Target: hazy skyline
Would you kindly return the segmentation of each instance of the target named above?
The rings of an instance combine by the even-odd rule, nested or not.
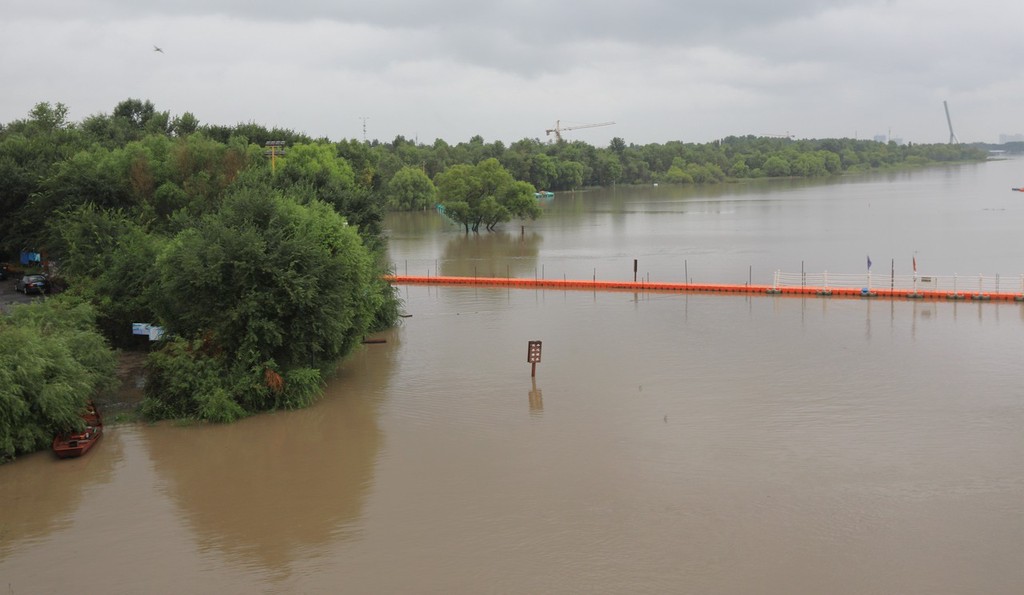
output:
[[[705,142],[731,135],[792,135],[798,138],[854,137],[868,139],[881,134],[921,143],[942,143],[950,139],[942,103],[948,100],[955,133],[961,142],[997,142],[999,135],[1024,133],[1024,67],[1019,59],[1019,24],[1024,21],[1024,4],[1016,0],[979,0],[970,4],[945,0],[783,0],[770,4],[745,0],[674,2],[647,0],[619,3],[560,0],[491,3],[462,0],[350,2],[195,1],[59,0],[8,6],[0,30],[0,76],[5,83],[0,102],[0,123],[23,118],[37,102],[66,103],[72,120],[110,111],[125,98],[145,99],[172,116],[191,111],[203,124],[257,123],[335,140],[364,137],[388,141],[399,135],[428,144],[438,137],[455,144],[479,133],[487,142],[539,138],[560,119],[562,126],[613,121],[615,125],[567,132],[564,136],[604,147],[615,135],[636,144],[671,141]]]

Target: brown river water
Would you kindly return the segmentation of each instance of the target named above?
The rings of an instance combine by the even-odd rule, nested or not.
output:
[[[1024,306],[1018,303],[881,301],[858,299],[401,286],[407,319],[341,363],[322,400],[307,410],[260,415],[229,426],[114,425],[85,458],[60,461],[42,452],[0,467],[0,593],[11,593],[641,593],[1020,594],[1024,590]],[[394,268],[421,273],[625,278],[637,257],[652,276],[673,277],[681,261],[698,280],[730,282],[811,261],[838,270],[861,266],[867,249],[878,262],[911,254],[946,274],[958,269],[1018,274],[1024,270],[1024,201],[974,189],[1019,186],[1020,161],[824,184],[748,187],[714,192],[630,189],[555,198],[537,222],[511,223],[497,234],[466,237],[433,213],[390,217]],[[544,341],[535,378],[525,357],[530,340]],[[939,240],[960,237],[962,254]]]

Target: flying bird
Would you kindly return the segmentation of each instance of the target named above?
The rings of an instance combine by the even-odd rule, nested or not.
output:
[[[155,45],[154,44],[153,48],[155,52],[164,53],[164,51],[159,47]]]

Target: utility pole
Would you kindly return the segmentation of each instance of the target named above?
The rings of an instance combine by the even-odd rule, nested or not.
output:
[[[370,117],[359,117],[360,120],[361,118],[362,124],[363,139],[365,143],[367,141],[366,124],[366,123],[369,118]]]
[[[266,141],[265,144],[264,155],[271,157],[272,168],[272,172],[276,172],[276,157],[280,155],[284,155],[286,151],[285,149],[286,141],[280,140],[273,140],[271,141]]]

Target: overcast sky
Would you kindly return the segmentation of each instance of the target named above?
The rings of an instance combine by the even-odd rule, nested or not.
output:
[[[37,102],[65,103],[73,120],[111,111],[124,98],[147,99],[173,115],[189,112],[208,124],[259,123],[335,140],[364,137],[390,140],[400,134],[427,144],[440,137],[453,144],[479,134],[487,141],[546,138],[545,129],[614,121],[614,125],[566,131],[564,136],[604,147],[616,135],[628,143],[705,142],[731,135],[792,135],[798,138],[889,136],[915,142],[942,143],[950,139],[942,101],[948,102],[955,134],[961,142],[998,142],[1000,134],[1024,134],[1024,0],[623,0],[508,0],[500,3],[481,0],[163,0],[41,0],[4,4],[0,32],[0,123],[23,118]]]

